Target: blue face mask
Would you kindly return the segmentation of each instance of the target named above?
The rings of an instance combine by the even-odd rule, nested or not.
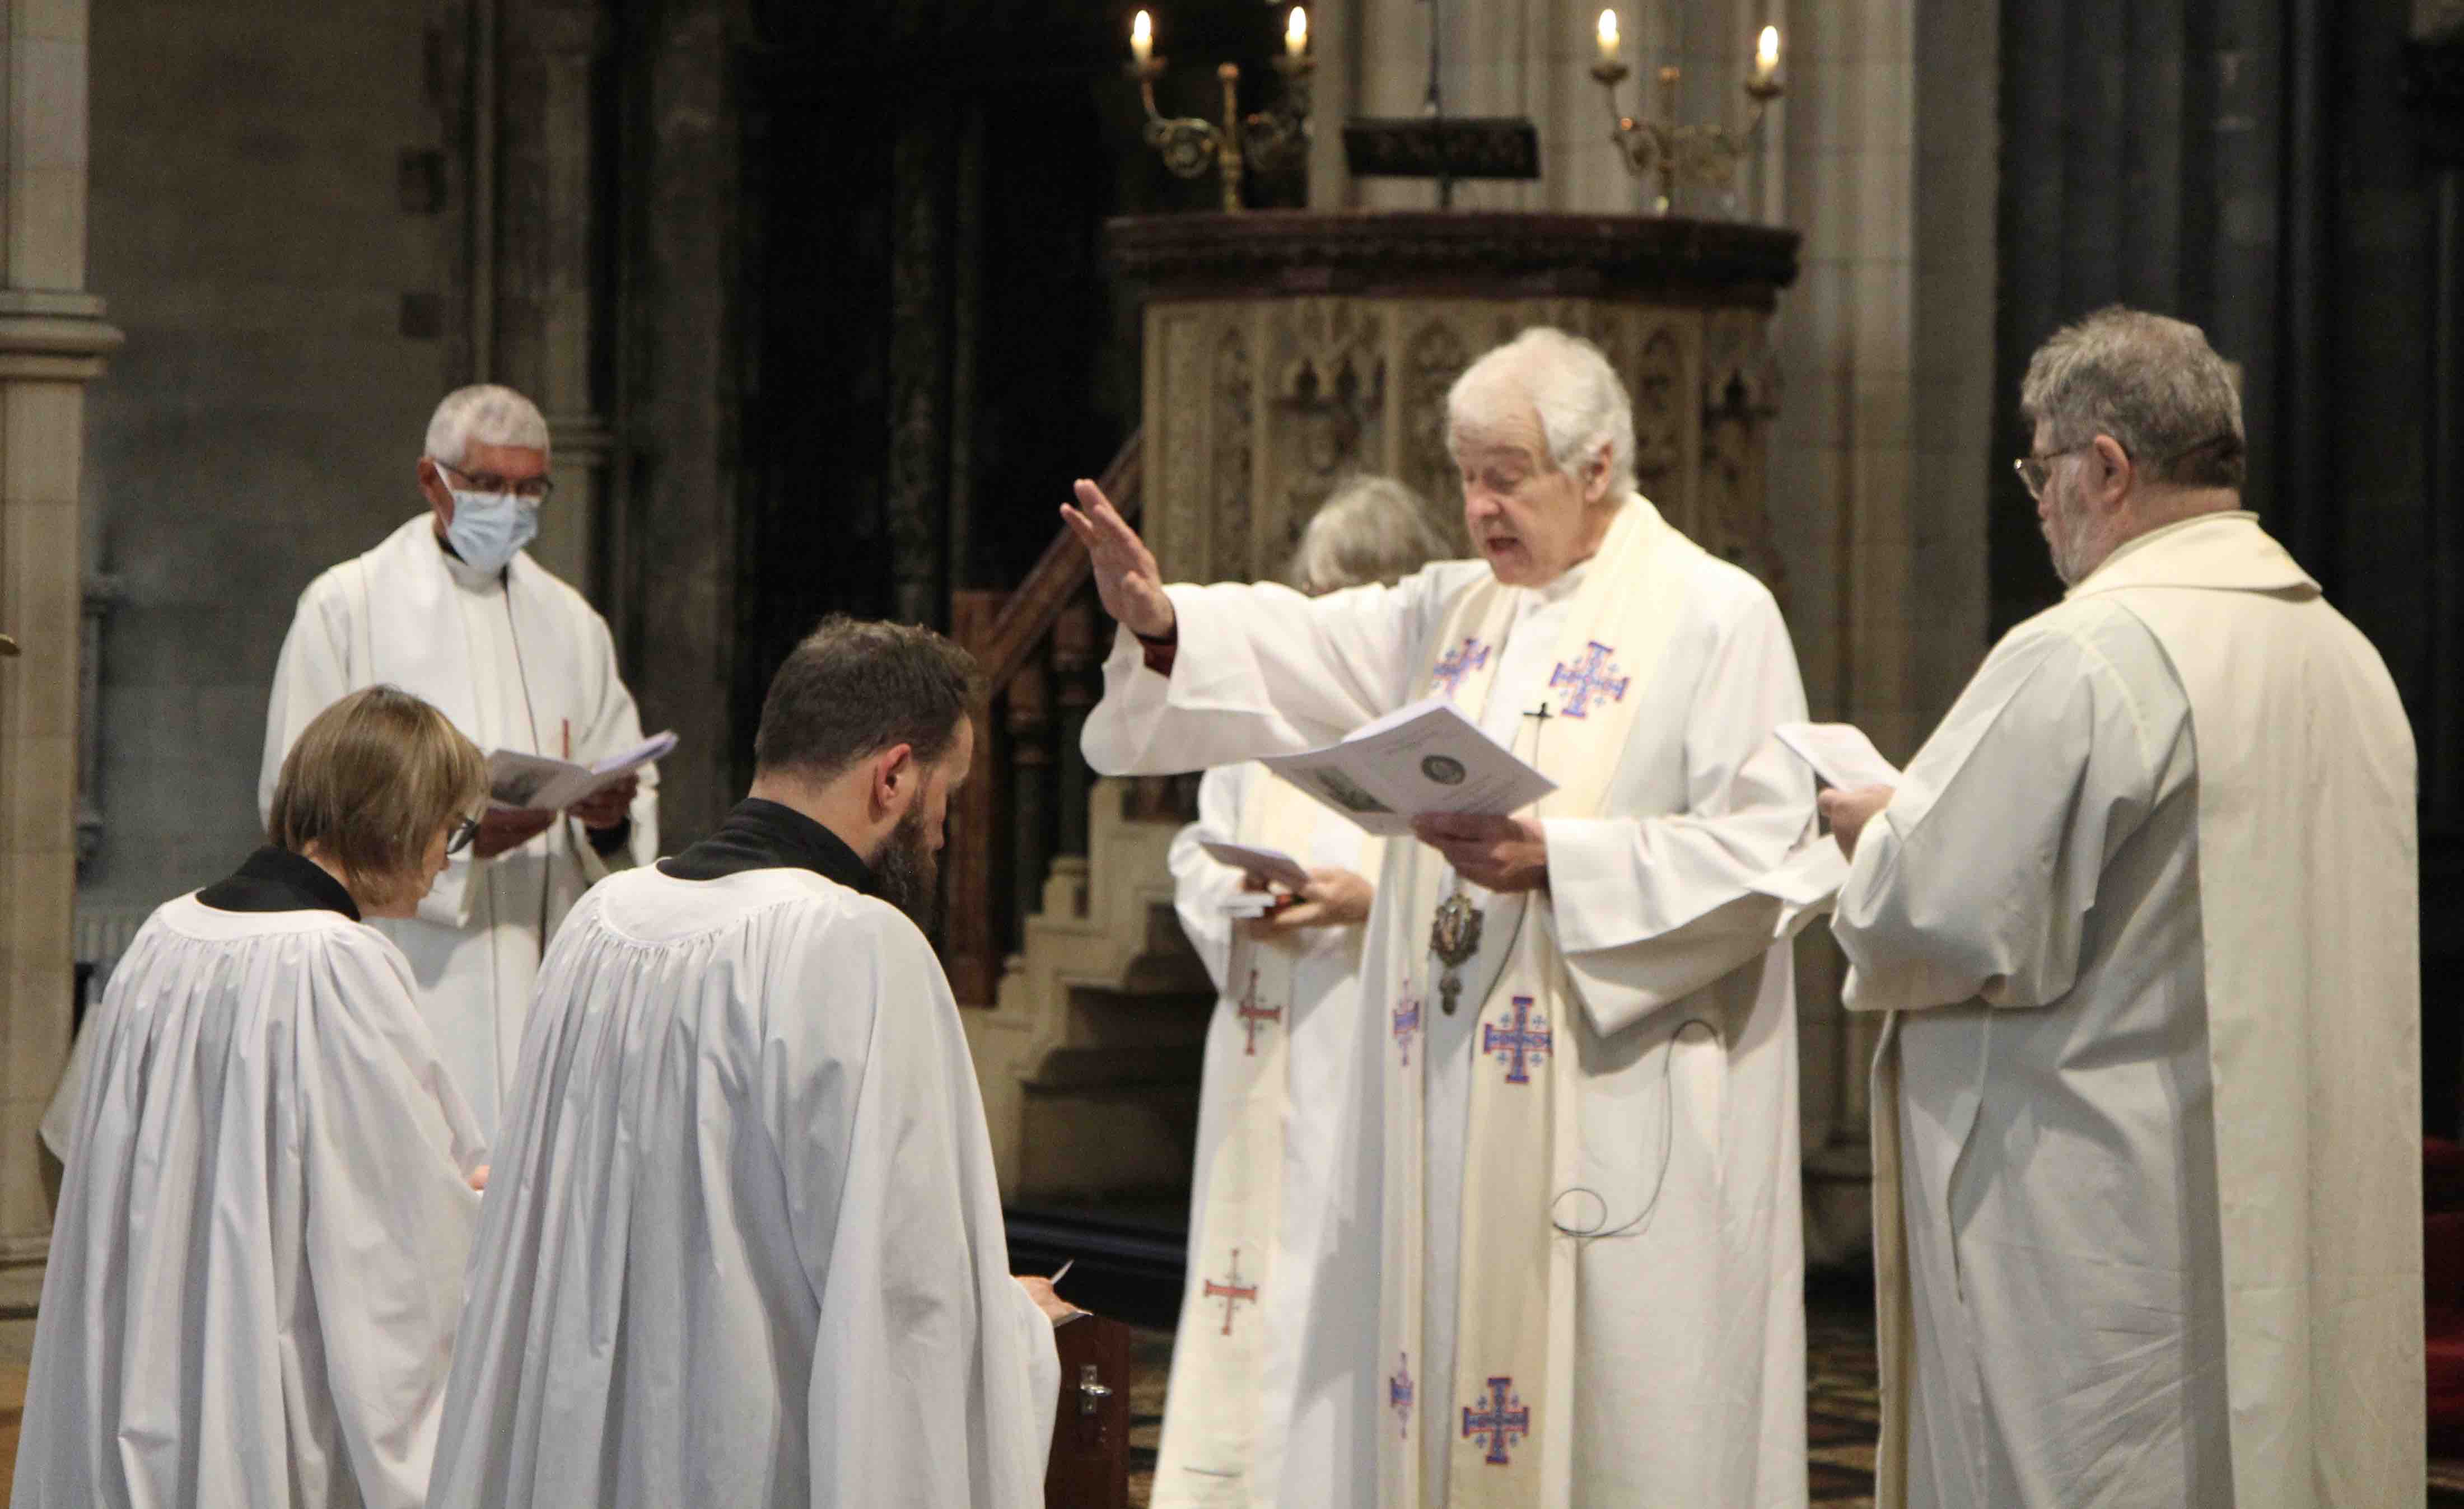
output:
[[[459,558],[484,573],[501,571],[515,555],[537,536],[539,502],[508,493],[490,493],[452,489],[453,516],[446,531],[446,539]]]

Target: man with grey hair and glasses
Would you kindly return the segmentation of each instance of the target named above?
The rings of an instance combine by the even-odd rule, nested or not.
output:
[[[313,717],[350,691],[384,681],[432,702],[483,751],[508,749],[588,765],[642,743],[635,702],[620,676],[606,624],[581,595],[523,552],[552,493],[549,426],[531,401],[510,388],[483,383],[450,392],[433,412],[415,474],[425,508],[371,550],[322,574],[304,591],[279,658],[270,703],[258,805],[269,808],[285,754]],[[582,891],[611,869],[645,864],[657,853],[655,771],[648,770],[561,813],[492,808],[469,852],[456,856],[410,918],[379,924],[407,956],[441,1058],[491,1140],[516,1067],[523,1022],[545,945]]]
[[[1822,806],[1849,861],[1833,926],[1852,963],[1847,1005],[1890,1014],[1875,1066],[1876,1231],[1884,1412],[1880,1503],[1969,1507],[2420,1505],[2425,1475],[2414,747],[2382,659],[2242,504],[2244,434],[2231,372],[2193,325],[2117,306],[2057,332],[2034,355],[2021,393],[2034,445],[2018,464],[2068,597],[2006,636],[1897,785],[1824,793]]]
[[[1108,773],[1164,773],[1223,765],[1331,742],[1426,698],[1440,698],[1557,783],[1535,806],[1508,816],[1417,816],[1414,841],[1387,843],[1365,927],[1360,978],[1378,1115],[1363,1119],[1379,1169],[1375,1287],[1318,1301],[1375,1311],[1376,1351],[1358,1363],[1372,1396],[1377,1502],[1393,1505],[1649,1504],[1782,1509],[1807,1501],[1795,1032],[1790,952],[1754,884],[1814,828],[1812,778],[1769,738],[1775,725],[1803,717],[1804,697],[1787,629],[1768,589],[1679,534],[1635,489],[1631,405],[1613,368],[1590,341],[1534,328],[1472,362],[1445,401],[1466,531],[1481,557],[1310,599],[1277,584],[1163,585],[1154,558],[1090,482],[1066,513],[1122,632],[1083,741],[1091,765]],[[1221,1501],[1355,1503],[1350,1482],[1294,1500],[1255,1458],[1223,1467]],[[1212,1264],[1201,1277],[1235,1332],[1272,1301],[1265,1286]]]

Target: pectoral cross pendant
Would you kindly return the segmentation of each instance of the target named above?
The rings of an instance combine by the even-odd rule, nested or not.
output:
[[[1450,1017],[1457,1012],[1462,986],[1459,971],[1478,951],[1484,919],[1481,910],[1474,906],[1459,886],[1437,909],[1433,921],[1429,948],[1445,968],[1440,986],[1441,1011]]]

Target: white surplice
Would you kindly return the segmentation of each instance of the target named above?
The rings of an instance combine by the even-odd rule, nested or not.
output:
[[[28,1509],[102,1504],[415,1507],[424,1502],[478,1198],[465,1180],[483,1149],[470,1113],[440,1065],[399,951],[370,928],[331,910],[228,913],[185,896],[159,908],[132,943],[87,1029],[92,1040],[45,1278],[11,1501]]]
[[[1356,1301],[1376,1285],[1378,1166],[1354,1112],[1362,1101],[1358,1078],[1373,1071],[1382,1037],[1363,1005],[1358,976],[1364,933],[1355,926],[1303,929],[1269,946],[1237,939],[1223,905],[1243,890],[1243,872],[1208,857],[1200,841],[1243,842],[1273,776],[1255,763],[1210,771],[1199,783],[1199,820],[1177,835],[1170,854],[1178,919],[1220,991],[1207,1039],[1194,1164],[1191,1253],[1154,1501],[1158,1505],[1226,1501],[1366,1509],[1376,1501],[1376,1461],[1368,1440],[1376,1424],[1371,1367],[1377,1344],[1375,1308]],[[1225,1243],[1203,1233],[1211,1171],[1236,1119],[1246,1111],[1284,1117],[1269,1280],[1255,1301],[1255,1319],[1221,1315],[1205,1301],[1204,1286]],[[1264,1326],[1254,1417],[1237,1422],[1199,1421],[1230,1405],[1189,1388],[1183,1359],[1195,1357],[1219,1319]],[[1233,1091],[1255,1039],[1241,1013],[1247,982],[1231,977],[1236,952],[1275,976],[1265,987],[1283,1016],[1260,1031],[1287,1033],[1288,1094],[1244,1104]],[[1362,870],[1364,854],[1379,851],[1352,821],[1295,793],[1308,842],[1290,851],[1306,866]],[[1253,1437],[1246,1481],[1227,1485],[1179,1437],[1221,1433]]]
[[[282,760],[311,719],[344,695],[373,684],[389,683],[433,703],[483,751],[504,748],[589,763],[641,743],[635,702],[620,677],[607,626],[581,595],[519,552],[503,573],[479,573],[443,551],[425,512],[371,550],[320,575],[303,593],[278,662],[270,705],[258,796],[260,820],[269,813]],[[658,852],[655,767],[644,769],[627,842],[613,856],[599,855],[579,821],[561,820],[526,844],[486,861],[456,855],[411,919],[379,923],[408,957],[440,1051],[489,1137],[495,1135],[502,1096],[510,1083],[544,944],[583,889],[609,870],[646,863]]]
[[[1754,1509],[1805,1503],[1802,1270],[1793,994],[1788,948],[1772,944],[1775,906],[1751,888],[1808,830],[1812,781],[1769,733],[1804,715],[1803,692],[1785,626],[1768,591],[1739,569],[1704,556],[1688,568],[1670,643],[1649,685],[1601,817],[1545,820],[1551,886],[1531,896],[1474,895],[1487,914],[1479,953],[1463,968],[1466,1002],[1484,999],[1525,922],[1551,929],[1582,1002],[1579,1187],[1567,1224],[1606,1233],[1580,1245],[1573,1397],[1573,1502],[1709,1504]],[[1485,562],[1431,566],[1395,587],[1368,586],[1310,600],[1273,584],[1169,587],[1178,619],[1178,658],[1169,678],[1146,669],[1135,639],[1121,632],[1082,743],[1091,765],[1108,774],[1164,773],[1222,765],[1329,743],[1409,701],[1445,647],[1434,643],[1455,598],[1488,578]],[[1426,1004],[1426,1287],[1419,1379],[1450,1378],[1476,1003],[1450,1017]],[[1523,591],[1482,722],[1489,735],[1529,754],[1547,726],[1524,715],[1547,694],[1556,636],[1586,569],[1579,566],[1546,587]],[[1378,957],[1381,917],[1373,915],[1362,1001],[1375,1024],[1391,1009],[1403,962]],[[1441,1502],[1449,1429],[1425,1432],[1427,1496]],[[1390,843],[1377,906],[1405,893],[1397,869],[1410,842]],[[1391,1358],[1368,1361],[1381,1411]],[[1379,1105],[1361,1105],[1365,1138],[1381,1141]],[[1380,1094],[1376,1076],[1361,1076],[1364,1098]]]
[[[978,1084],[949,987],[926,939],[895,909],[808,871],[780,866],[689,882],[647,866],[602,883],[576,908],[547,959],[473,1258],[430,1503],[444,1508],[656,1506],[1021,1509],[1039,1504],[1060,1378],[1051,1324],[1009,1273],[1002,1218]]]
[[[1876,1237],[1885,1418],[1879,1501],[1910,1509],[2419,1505],[2424,1490],[2412,742],[2379,658],[2247,513],[2203,516],[2127,543],[2057,606],[2004,638],[1860,839],[1833,925],[1852,962],[1850,1008],[1895,1011],[1875,1063]]]

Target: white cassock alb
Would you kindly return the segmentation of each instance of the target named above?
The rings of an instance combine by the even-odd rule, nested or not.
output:
[[[1157,1507],[1225,1502],[1227,1474],[1241,1479],[1232,1502],[1374,1506],[1377,1489],[1372,1368],[1377,1339],[1375,1310],[1356,1300],[1376,1287],[1378,1164],[1355,1109],[1383,1041],[1363,1005],[1358,976],[1365,935],[1359,925],[1308,929],[1265,942],[1238,934],[1222,906],[1243,889],[1243,872],[1208,857],[1200,840],[1265,844],[1292,854],[1306,866],[1345,868],[1374,880],[1384,844],[1253,763],[1210,771],[1199,783],[1199,819],[1177,836],[1171,851],[1177,916],[1221,993],[1207,1039],[1193,1178],[1190,1255],[1153,1498]],[[1221,1189],[1216,1170],[1243,1188]]]
[[[1049,1323],[1008,1271],[1005,1236],[979,1092],[949,987],[926,939],[901,912],[856,890],[864,866],[824,828],[784,808],[748,800],[712,837],[666,863],[688,880],[647,866],[603,882],[575,909],[546,963],[474,1252],[430,1503],[443,1508],[656,1506],[1022,1509],[1040,1504],[1060,1370]]]
[[[471,1115],[440,1066],[398,949],[340,909],[219,910],[189,895],[161,907],[130,944],[88,1029],[92,1045],[45,1276],[11,1501],[28,1509],[118,1504],[295,1506],[363,1505],[413,1509],[425,1499],[478,1197],[465,1181],[483,1149]]]
[[[1641,589],[1613,575],[1583,590],[1612,554],[1647,578],[1653,638],[1622,750],[1595,762],[1596,810],[1543,820],[1551,882],[1544,893],[1480,897],[1486,917],[1459,1014],[1443,1015],[1427,988],[1429,917],[1405,911],[1441,865],[1420,844],[1389,843],[1360,979],[1381,1062],[1399,1066],[1401,1091],[1363,1074],[1357,1117],[1384,1161],[1381,1332],[1420,1335],[1419,1353],[1369,1359],[1377,1439],[1419,1440],[1418,1464],[1383,1463],[1386,1503],[1486,1502],[1519,1460],[1551,1468],[1523,1502],[1714,1504],[1754,1509],[1805,1503],[1802,1273],[1794,1017],[1789,949],[1772,944],[1773,907],[1751,888],[1810,829],[1812,781],[1769,737],[1773,725],[1802,717],[1802,689],[1784,623],[1766,588],[1667,529],[1646,501],[1630,498],[1599,557],[1541,589],[1498,588],[1485,562],[1441,562],[1403,581],[1308,599],[1278,585],[1174,586],[1178,656],[1169,677],[1147,668],[1134,638],[1121,632],[1083,741],[1090,765],[1109,774],[1181,772],[1316,747],[1457,680],[1459,651],[1494,651],[1488,696],[1473,711],[1490,736],[1547,765],[1551,739],[1571,750],[1566,637],[1588,631],[1576,612],[1630,610]],[[1483,1002],[1535,937],[1562,966],[1552,977],[1580,999],[1551,1071],[1570,1071],[1559,1137],[1509,1194],[1545,1193],[1528,1218],[1569,1281],[1550,1292],[1556,1410],[1457,1389],[1458,1272],[1465,1246],[1503,1219],[1463,1215],[1476,1073],[1513,1074]],[[1418,1165],[1380,1129],[1398,1093],[1426,1107]],[[1421,1192],[1422,1251],[1396,1251],[1397,1169]],[[1454,636],[1476,618],[1495,639],[1459,645]],[[1585,676],[1595,718],[1607,711],[1607,690]]]
[[[2376,653],[2248,514],[2206,515],[2126,543],[2056,606],[2005,637],[1860,839],[1833,925],[1852,962],[1850,1007],[1894,1011],[1875,1064],[1876,1219],[1885,1416],[1879,1501],[1916,1508],[2417,1506],[2425,1495],[2413,750],[2406,716]]]
[[[276,666],[257,798],[261,821],[269,813],[282,760],[314,716],[343,696],[370,685],[389,683],[431,702],[483,751],[507,748],[587,764],[641,743],[634,701],[620,676],[606,624],[579,593],[518,552],[503,573],[479,573],[443,551],[425,512],[368,552],[323,573],[304,592]],[[624,846],[602,856],[578,821],[561,820],[520,847],[488,860],[456,855],[411,919],[378,923],[408,957],[439,1048],[488,1137],[496,1135],[501,1099],[511,1082],[543,945],[584,888],[610,870],[646,863],[657,853],[656,773],[646,768]]]

